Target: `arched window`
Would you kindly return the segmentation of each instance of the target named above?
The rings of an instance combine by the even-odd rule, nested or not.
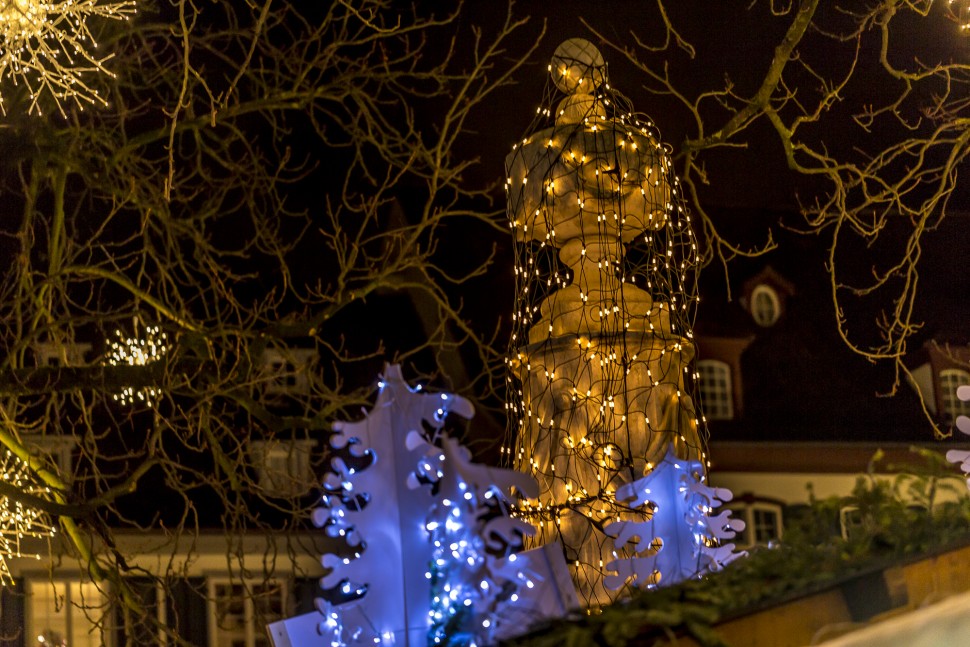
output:
[[[954,420],[961,415],[970,416],[970,401],[961,401],[957,396],[957,388],[964,385],[970,385],[970,372],[958,369],[946,369],[939,372],[939,384],[944,416],[949,420]]]
[[[707,419],[733,419],[733,391],[730,367],[727,363],[715,360],[701,360],[697,364],[702,409]]]
[[[753,289],[750,300],[750,312],[754,321],[759,325],[765,327],[770,326],[777,322],[781,314],[781,308],[779,299],[775,290],[766,284],[760,284]]]

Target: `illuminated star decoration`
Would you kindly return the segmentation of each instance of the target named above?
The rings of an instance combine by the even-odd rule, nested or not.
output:
[[[13,580],[7,561],[10,558],[19,558],[28,557],[36,559],[42,558],[38,553],[24,552],[23,541],[27,538],[47,539],[54,534],[55,530],[46,514],[12,499],[8,496],[0,496],[0,584],[10,584]],[[0,457],[0,476],[5,484],[32,496],[42,496],[49,493],[49,489],[39,486],[29,478],[26,466],[21,460],[6,450]]]
[[[146,328],[142,338],[124,336],[121,331],[115,330],[117,340],[110,342],[107,363],[112,366],[146,366],[157,361],[162,358],[168,350],[167,335],[156,326]],[[121,392],[113,395],[114,399],[124,405],[139,402],[152,406],[160,391],[154,387],[146,387],[138,389],[126,385]]]
[[[126,21],[135,11],[134,1],[128,0],[116,2],[94,0],[0,0],[0,82],[9,77],[15,85],[24,84],[28,90],[30,99],[29,113],[42,113],[38,100],[45,91],[52,96],[61,114],[65,114],[63,101],[71,99],[82,109],[88,104],[108,104],[97,91],[82,79],[82,75],[91,72],[101,72],[114,76],[103,65],[112,55],[96,56],[97,44],[87,22],[92,17]],[[2,93],[0,93],[0,109],[5,113]]]

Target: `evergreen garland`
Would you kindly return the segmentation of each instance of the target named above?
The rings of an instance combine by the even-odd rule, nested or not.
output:
[[[786,513],[784,540],[774,546],[752,550],[748,558],[735,561],[720,572],[673,586],[644,592],[631,599],[605,608],[598,614],[574,618],[537,628],[530,634],[508,644],[535,647],[581,646],[668,645],[675,636],[688,636],[704,647],[730,647],[717,633],[713,625],[723,620],[740,616],[827,588],[858,573],[970,543],[970,504],[965,483],[938,452],[913,447],[912,451],[922,459],[922,464],[887,479],[875,475],[876,464],[884,458],[881,451],[873,457],[867,474],[859,477],[851,496],[816,499],[809,483],[810,505]],[[856,506],[859,523],[843,538],[839,515],[845,506]],[[943,502],[939,501],[944,491],[959,495]],[[885,468],[894,472],[898,467],[890,465]]]

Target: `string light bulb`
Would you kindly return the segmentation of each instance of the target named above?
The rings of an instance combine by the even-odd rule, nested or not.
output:
[[[96,72],[114,76],[103,64],[113,56],[97,54],[98,45],[89,25],[91,19],[127,20],[136,12],[133,0],[0,0],[0,82],[8,78],[14,85],[25,85],[30,99],[28,113],[41,113],[40,97],[46,94],[53,98],[59,112],[65,116],[64,101],[73,101],[81,110],[87,105],[108,103],[86,79],[89,73]],[[7,113],[2,93],[0,93],[0,111]]]
[[[7,560],[13,558],[27,558],[41,559],[41,555],[25,550],[24,540],[30,538],[49,539],[57,532],[47,514],[24,504],[8,496],[2,496],[0,500],[0,584],[11,584],[13,580]],[[46,498],[50,495],[49,489],[34,482],[28,467],[24,462],[7,450],[0,454],[0,478],[6,484],[35,497]]]
[[[692,396],[696,384],[688,367],[695,353],[689,335],[697,299],[695,274],[699,264],[697,248],[670,155],[651,119],[634,112],[627,99],[609,87],[604,58],[591,42],[573,38],[559,46],[549,67],[548,106],[558,101],[558,109],[541,113],[506,160],[507,212],[515,240],[516,294],[512,340],[507,360],[511,417],[506,455],[516,469],[537,477],[541,496],[517,512],[542,530],[533,545],[558,539],[565,547],[575,580],[587,602],[594,606],[610,603],[621,594],[607,586],[609,564],[628,558],[640,559],[636,549],[620,548],[603,529],[610,524],[654,522],[657,508],[633,508],[615,495],[632,480],[667,470],[669,455],[694,464],[704,453],[706,434]],[[668,555],[680,549],[671,540]]]
[[[111,366],[146,366],[160,360],[168,351],[168,336],[157,326],[150,326],[145,329],[142,337],[135,336],[129,337],[125,335],[119,330],[115,331],[116,340],[110,342],[107,363]],[[113,399],[123,405],[145,404],[151,408],[161,391],[155,387],[137,388],[125,385],[119,393],[113,394]]]
[[[959,31],[962,35],[970,36],[970,0],[948,0],[947,7],[950,14],[957,23]]]

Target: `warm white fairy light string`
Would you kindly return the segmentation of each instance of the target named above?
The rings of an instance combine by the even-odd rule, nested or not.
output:
[[[8,496],[0,495],[0,584],[9,584],[13,580],[7,560],[13,558],[26,558],[41,559],[40,555],[26,546],[25,542],[28,538],[47,539],[55,534],[55,529],[46,514]],[[4,451],[0,456],[0,477],[6,485],[11,486],[28,495],[46,497],[50,492],[48,488],[40,486],[30,479],[27,466],[9,451]]]
[[[538,541],[561,540],[578,586],[591,605],[606,604],[618,595],[603,584],[616,560],[636,557],[630,550],[618,548],[606,530],[612,523],[650,521],[657,506],[633,506],[617,493],[662,466],[696,465],[699,473],[688,475],[702,483],[707,462],[704,424],[692,397],[697,377],[690,366],[694,353],[691,325],[696,304],[697,245],[669,154],[650,118],[634,113],[628,101],[609,86],[603,57],[587,40],[573,39],[560,46],[549,69],[554,86],[566,96],[554,107],[552,86],[532,125],[507,159],[508,212],[516,244],[517,305],[510,353],[509,404],[515,427],[504,450],[513,466],[538,478],[541,494],[519,512],[543,531]]]
[[[16,85],[23,84],[27,89],[30,102],[28,112],[43,112],[39,100],[44,93],[51,95],[60,113],[65,113],[64,101],[71,100],[82,110],[88,104],[107,104],[96,88],[84,81],[86,73],[97,72],[113,75],[103,66],[112,54],[97,55],[98,45],[88,24],[91,19],[127,20],[135,11],[134,1],[73,0],[0,0],[0,82],[8,80]],[[0,110],[6,110],[0,88]]]
[[[947,0],[948,9],[953,17],[956,21],[961,34],[966,35],[970,35],[970,0]]]
[[[112,366],[146,366],[161,359],[168,350],[168,337],[158,326],[145,328],[143,337],[134,336],[129,338],[119,330],[114,331],[117,340],[110,342],[107,357],[107,363]],[[114,399],[124,405],[140,403],[152,406],[160,391],[154,387],[137,388],[125,386],[120,393],[113,394]]]

